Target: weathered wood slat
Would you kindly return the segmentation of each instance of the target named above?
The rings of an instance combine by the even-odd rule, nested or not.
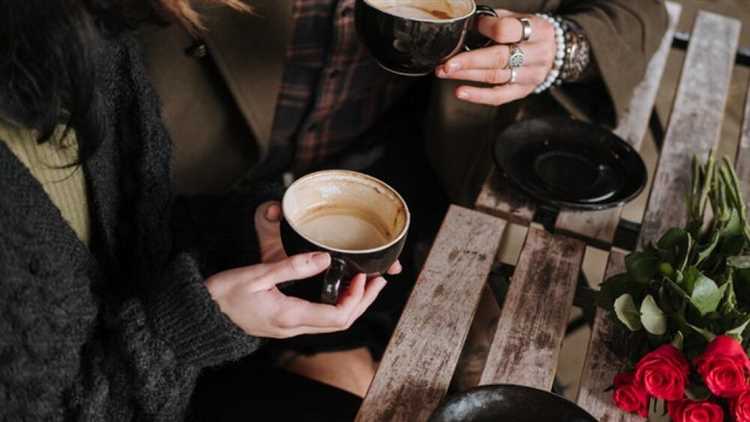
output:
[[[670,17],[670,25],[659,49],[651,59],[645,78],[636,89],[627,114],[622,119],[615,132],[638,151],[649,126],[649,122],[671,47],[673,38],[682,10],[682,6],[668,1],[667,6]],[[614,238],[621,214],[623,209],[619,207],[603,211],[587,212],[562,211],[558,216],[556,223],[556,229],[560,232],[592,241],[599,246],[610,245]]]
[[[505,228],[504,220],[453,205],[448,212],[423,269],[418,279],[357,417],[356,421],[425,421],[446,392],[475,312],[485,282],[490,271]]]
[[[747,93],[745,114],[743,127],[737,153],[736,161],[736,167],[738,175],[743,184],[743,189],[745,200],[750,202],[750,88]]]
[[[695,153],[704,160],[719,139],[741,26],[738,20],[707,12],[700,12],[697,17],[675,101],[675,105],[667,131],[642,228],[640,243],[657,239],[667,227],[683,225],[686,220],[685,195],[690,186],[691,158]]]
[[[511,183],[503,173],[496,168],[493,168],[487,178],[483,185],[475,205],[478,210],[504,218],[511,222],[523,225],[527,225],[532,221],[535,211],[535,207],[527,197],[516,189],[512,187]]]
[[[622,422],[634,422],[644,420],[638,416],[626,414],[615,406],[612,400],[612,391],[606,391],[611,385],[615,375],[623,370],[625,361],[612,352],[615,333],[613,321],[608,317],[607,312],[598,308],[594,323],[582,374],[578,395],[578,403],[599,421]],[[624,254],[617,250],[612,250],[605,277],[609,277],[625,271]]]
[[[542,229],[531,227],[514,273],[488,357],[481,379],[479,384],[512,383],[550,390],[553,383],[558,357],[570,311],[585,249],[584,243],[578,240],[549,234]]]

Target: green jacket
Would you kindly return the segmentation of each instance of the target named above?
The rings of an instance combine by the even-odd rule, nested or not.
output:
[[[247,0],[255,9],[254,15],[244,15],[225,8],[207,8],[204,13],[207,30],[198,41],[176,26],[142,31],[149,69],[154,84],[161,97],[164,116],[176,145],[177,178],[184,185],[177,188],[185,192],[216,191],[247,171],[268,153],[271,130],[291,29],[293,0]],[[604,123],[614,125],[628,105],[633,89],[643,77],[649,59],[660,43],[669,22],[663,0],[486,0],[482,4],[520,12],[543,12],[562,15],[577,22],[587,34],[603,83],[584,89],[574,86],[557,88],[554,96],[563,103],[582,106],[592,105],[603,114]],[[435,79],[427,125],[428,139],[426,149],[444,187],[454,202],[469,204],[490,168],[489,145],[498,128],[495,123],[503,113],[515,108],[479,106],[459,101],[453,97],[454,82]],[[455,142],[471,138],[474,142]]]

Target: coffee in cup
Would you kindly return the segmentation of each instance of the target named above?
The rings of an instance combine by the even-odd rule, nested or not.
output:
[[[431,73],[437,66],[460,51],[478,48],[488,45],[491,41],[470,29],[476,16],[484,15],[497,16],[493,9],[487,6],[479,6],[472,0],[356,0],[355,13],[355,25],[360,38],[380,66],[393,73],[408,76],[419,76]]]
[[[406,203],[394,189],[376,178],[358,172],[339,170],[331,170],[313,173],[299,179],[288,188],[282,200],[282,212],[281,233],[283,245],[288,255],[317,251],[327,252],[332,256],[331,265],[323,277],[322,284],[305,281],[283,287],[286,293],[325,303],[336,303],[345,282],[358,273],[363,273],[373,276],[385,273],[398,258],[403,248],[410,221],[410,215]]]

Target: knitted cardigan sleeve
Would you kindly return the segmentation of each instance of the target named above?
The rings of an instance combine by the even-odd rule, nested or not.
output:
[[[199,369],[250,354],[259,346],[259,340],[242,332],[222,314],[203,285],[196,263],[187,255],[178,256],[164,273],[166,287],[143,300],[135,297],[106,297],[92,292],[89,276],[64,269],[56,275],[48,273],[36,274],[25,265],[18,265],[12,250],[0,247],[0,391],[0,420],[73,420],[112,421],[137,420],[173,421],[183,418]]]

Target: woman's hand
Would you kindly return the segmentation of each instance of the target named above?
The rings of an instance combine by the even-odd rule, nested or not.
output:
[[[372,304],[380,292],[386,286],[386,281],[381,276],[369,281],[364,274],[359,274],[353,279],[336,306],[314,303],[297,298],[284,295],[276,286],[283,282],[308,278],[318,274],[330,266],[330,256],[326,253],[309,253],[290,257],[274,263],[265,263],[230,270],[212,276],[207,282],[208,290],[221,309],[232,321],[249,334],[260,337],[279,338],[286,338],[304,334],[324,333],[346,330]]]
[[[327,269],[331,261],[328,253],[310,253],[287,257],[281,244],[279,232],[280,209],[278,203],[271,202],[261,205],[255,212],[255,222],[263,263],[227,271],[212,276],[207,282],[208,290],[221,309],[232,321],[249,334],[260,337],[286,338],[304,334],[325,333],[346,330],[372,304],[386,284],[383,276],[368,280],[364,274],[358,274],[351,281],[347,290],[343,292],[336,306],[314,303],[285,295],[275,286],[286,281],[306,279],[316,275]],[[401,272],[400,264],[396,263],[388,273]]]
[[[556,51],[555,27],[545,19],[535,16],[521,15],[505,10],[497,9],[498,17],[482,16],[478,19],[478,31],[498,44],[469,52],[458,54],[436,69],[436,74],[439,78],[471,81],[489,84],[492,87],[459,86],[456,90],[456,95],[459,99],[475,103],[498,106],[528,96],[539,85],[543,83],[554,64]],[[511,74],[508,64],[512,44],[517,44],[523,51],[525,58],[523,65],[516,70],[516,81],[510,84]],[[528,41],[518,43],[522,39],[523,27],[520,18],[530,19],[532,35]]]

